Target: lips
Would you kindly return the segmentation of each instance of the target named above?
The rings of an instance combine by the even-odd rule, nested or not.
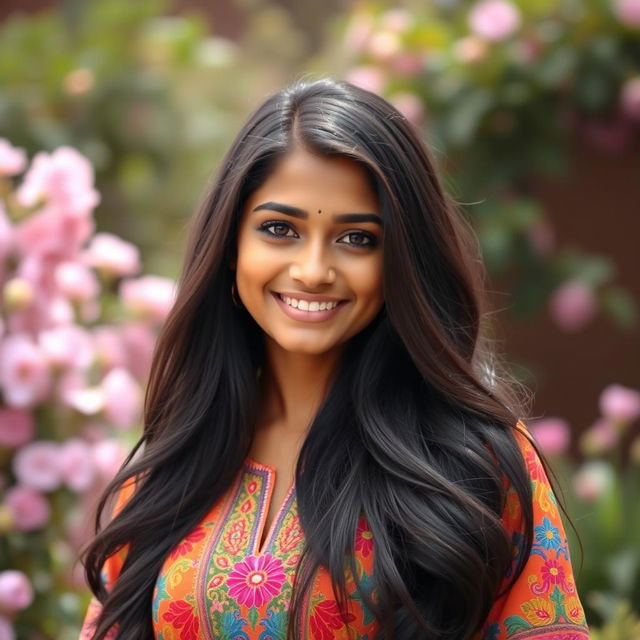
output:
[[[278,293],[272,292],[273,298],[282,310],[288,317],[298,321],[313,323],[318,322],[323,322],[330,319],[340,311],[347,301],[342,299],[334,308],[314,311],[304,310],[291,306],[281,298]],[[317,299],[310,302],[318,302]]]

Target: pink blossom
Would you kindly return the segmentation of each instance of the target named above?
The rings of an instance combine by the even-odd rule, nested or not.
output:
[[[250,556],[235,564],[227,579],[228,591],[230,597],[240,604],[249,607],[255,606],[260,607],[271,600],[279,594],[286,579],[283,569],[282,561],[269,553],[257,556]]]
[[[124,343],[122,332],[117,327],[101,325],[93,328],[93,335],[95,354],[97,362],[103,367],[108,370],[117,367],[125,367],[128,361],[127,349]]]
[[[125,276],[137,274],[140,270],[139,250],[136,246],[112,234],[103,232],[95,234],[89,246],[82,256],[85,263],[91,266],[114,276]]]
[[[554,230],[550,223],[546,220],[542,220],[534,226],[528,229],[527,234],[529,240],[537,252],[541,255],[549,255],[553,250],[555,246],[555,235]]]
[[[420,125],[424,118],[424,109],[422,101],[415,94],[408,92],[399,92],[390,97],[390,102],[411,122],[416,125]]]
[[[35,431],[35,426],[32,412],[21,409],[0,408],[0,446],[4,446],[13,448],[22,446],[33,439]]]
[[[56,210],[46,209],[29,217],[16,226],[16,241],[24,255],[33,254],[50,258],[57,262],[63,260],[75,260],[81,248],[94,232],[95,224],[92,217],[88,214],[74,214],[66,209]]]
[[[455,56],[460,62],[472,64],[480,62],[486,58],[489,50],[487,42],[483,39],[473,35],[469,35],[458,40],[454,43],[453,50]]]
[[[0,572],[0,609],[10,612],[14,612],[25,609],[32,603],[34,596],[33,588],[28,578],[23,572],[16,570],[8,570]]]
[[[344,39],[344,45],[346,50],[351,53],[360,54],[366,46],[369,38],[373,32],[373,20],[369,14],[361,12],[356,12],[352,17],[345,32]]]
[[[71,300],[76,301],[86,301],[94,298],[99,294],[100,286],[94,272],[85,265],[78,262],[73,262],[69,261],[60,263],[55,270],[55,281],[59,291],[65,296]]]
[[[78,438],[72,438],[61,444],[59,458],[59,466],[63,481],[72,490],[79,493],[85,491],[93,484],[96,474],[96,470],[92,455],[92,449],[88,444]]]
[[[59,214],[63,213],[72,217],[86,217],[100,201],[99,193],[93,188],[94,180],[94,172],[91,163],[75,149],[62,146],[50,154],[43,152],[37,153],[16,194],[17,200],[24,206],[33,206],[43,199],[47,202],[47,211]]]
[[[376,60],[384,62],[390,59],[401,51],[402,47],[402,43],[398,35],[392,31],[381,30],[376,32],[370,37],[367,48],[370,55]]]
[[[13,407],[29,407],[45,399],[51,390],[51,372],[45,355],[37,345],[25,334],[13,334],[5,338],[0,351],[0,384],[7,404]]]
[[[383,28],[400,34],[404,33],[413,26],[415,21],[413,15],[405,9],[395,8],[385,11],[380,18],[380,22]]]
[[[20,173],[25,169],[27,162],[27,158],[25,150],[21,148],[13,147],[8,140],[0,137],[0,176],[12,176]]]
[[[377,94],[382,93],[386,83],[386,79],[382,71],[373,66],[358,66],[351,69],[346,76],[346,80],[361,88]]]
[[[589,503],[597,501],[609,490],[613,481],[613,471],[610,464],[603,461],[591,461],[584,464],[581,468],[575,475],[573,479],[574,490],[581,499]]]
[[[16,529],[21,532],[27,532],[43,528],[49,520],[50,516],[50,507],[47,499],[40,493],[28,487],[19,485],[15,485],[6,492],[5,499],[5,505],[9,508],[13,515]]]
[[[119,291],[123,304],[140,317],[148,318],[155,321],[163,322],[168,314],[174,302],[175,296],[175,284],[173,280],[157,276],[149,275],[136,279],[129,279],[122,281]]]
[[[425,56],[402,51],[395,55],[388,61],[388,65],[391,70],[400,76],[409,77],[414,76],[423,70],[425,66]]]
[[[93,341],[89,331],[77,325],[64,325],[41,331],[39,338],[40,347],[47,356],[51,364],[58,367],[86,369],[90,366],[94,359]]]
[[[580,439],[581,448],[586,455],[599,455],[607,452],[613,449],[616,445],[618,441],[618,432],[614,425],[607,418],[602,418],[593,423],[590,428],[583,432]]]
[[[632,28],[640,27],[640,0],[614,0],[613,6],[618,19],[626,26]]]
[[[59,463],[59,445],[55,441],[39,440],[30,443],[18,450],[13,459],[13,473],[22,485],[39,491],[48,492],[55,490],[60,486],[61,478]]]
[[[101,384],[104,394],[104,413],[107,419],[116,426],[125,429],[134,426],[141,416],[142,406],[142,392],[139,384],[127,370],[122,368],[116,368],[107,373]]]
[[[621,91],[620,100],[623,111],[630,117],[637,120],[640,120],[640,76],[636,75],[625,82]]]
[[[15,640],[16,638],[15,632],[13,627],[9,620],[0,614],[0,640]]]
[[[551,455],[561,455],[566,452],[570,438],[570,432],[568,422],[560,418],[547,418],[538,421],[531,426],[530,430],[532,434],[544,453]]]
[[[567,331],[574,331],[583,327],[595,316],[597,309],[595,297],[590,287],[579,280],[571,280],[558,287],[549,300],[549,310],[552,317],[558,326]]]
[[[140,380],[146,380],[149,374],[156,338],[149,325],[143,322],[125,324],[121,328],[121,334],[128,356],[128,364],[127,368]]]
[[[122,443],[114,439],[107,439],[93,444],[91,449],[93,461],[96,467],[97,472],[103,481],[110,481],[119,470],[126,457],[127,453],[125,448]]]
[[[640,392],[617,384],[613,384],[606,387],[600,395],[599,400],[600,411],[604,416],[613,420],[619,420],[625,422],[632,422],[640,416]]]
[[[474,34],[489,41],[501,41],[511,36],[520,27],[521,21],[520,13],[517,7],[507,0],[480,0],[471,9],[468,17],[469,27]]]
[[[77,386],[76,379],[70,379],[70,382],[61,393],[65,403],[79,412],[86,415],[93,415],[104,409],[105,403],[105,394],[104,390],[100,385],[91,387],[81,386]]]

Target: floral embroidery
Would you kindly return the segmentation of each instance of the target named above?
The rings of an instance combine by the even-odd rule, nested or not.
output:
[[[250,607],[255,606],[259,607],[269,601],[279,593],[285,580],[282,561],[268,553],[263,556],[250,556],[235,565],[228,578],[227,583],[229,587],[229,595],[236,599],[238,603]]]
[[[285,637],[295,573],[305,542],[294,490],[287,496],[274,521],[270,537],[263,552],[259,553],[259,534],[263,530],[276,470],[247,459],[235,482],[197,526],[168,555],[158,576],[153,594],[152,617],[155,635],[160,640],[272,640]],[[531,640],[587,640],[589,636],[582,606],[575,588],[567,540],[556,502],[543,469],[532,446],[524,436],[518,438],[532,483],[534,515],[533,545],[518,580],[492,607],[477,640],[507,640],[514,636]],[[341,617],[328,571],[322,566],[301,604],[301,640],[369,640],[375,637],[379,625],[365,603],[364,594],[376,601],[373,574],[375,555],[374,537],[363,513],[358,520],[354,543],[356,576],[345,575],[349,610]],[[503,520],[513,544],[513,563],[504,580],[509,580],[524,551],[524,538],[521,530],[522,512],[516,492],[508,486]],[[117,578],[126,556],[126,547],[108,560],[103,573],[103,581],[109,589]],[[82,638],[89,638],[92,620],[99,614],[100,606],[96,601],[88,608]],[[126,500],[130,493],[121,495],[120,507]]]
[[[199,621],[196,616],[192,605],[184,601],[173,601],[170,602],[168,611],[163,614],[163,619],[171,624],[173,628],[181,630],[179,637],[182,640],[193,640],[199,632]]]
[[[335,636],[333,632],[344,626],[345,622],[352,622],[355,618],[354,614],[346,613],[344,621],[340,614],[336,600],[322,600],[314,607],[314,611],[310,618],[310,625],[312,632],[312,638],[315,640],[332,640]]]
[[[356,551],[361,552],[364,557],[368,557],[372,553],[373,547],[373,536],[371,531],[365,518],[361,517],[359,520],[356,535],[356,542],[355,547]]]
[[[243,518],[233,523],[231,527],[225,534],[223,539],[224,549],[232,555],[237,555],[241,549],[245,546],[249,537],[248,527],[246,518]]]

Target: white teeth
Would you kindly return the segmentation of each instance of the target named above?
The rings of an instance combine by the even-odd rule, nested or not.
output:
[[[291,307],[311,312],[327,310],[335,308],[338,304],[338,302],[323,302],[300,300],[278,294],[280,298],[286,302]]]

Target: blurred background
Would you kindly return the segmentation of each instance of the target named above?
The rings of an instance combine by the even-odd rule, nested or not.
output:
[[[0,392],[0,640],[76,638],[88,599],[76,553],[92,532],[88,514],[140,432],[142,399],[155,335],[170,307],[183,250],[187,220],[203,196],[223,154],[248,113],[271,92],[291,81],[331,74],[386,96],[423,132],[450,191],[477,232],[488,271],[497,345],[514,374],[536,393],[528,425],[555,468],[569,512],[580,533],[584,554],[571,528],[567,526],[577,584],[594,638],[640,639],[640,334],[638,330],[640,201],[640,0],[408,0],[403,2],[328,0],[320,4],[290,0],[138,0],[46,1],[4,0],[0,7]]]

